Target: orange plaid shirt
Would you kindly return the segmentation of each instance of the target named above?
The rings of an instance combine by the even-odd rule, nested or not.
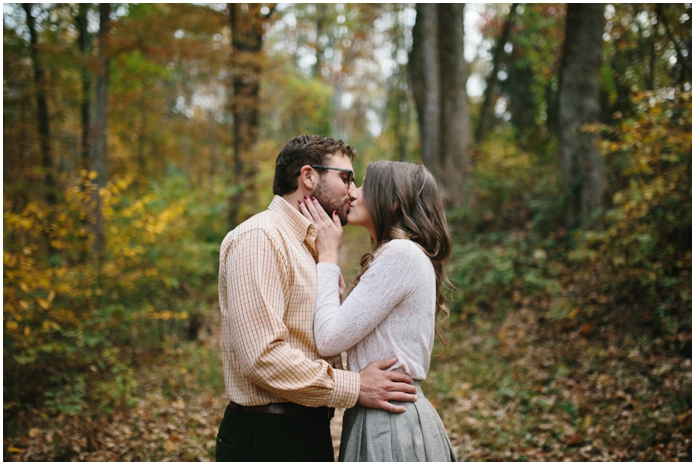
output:
[[[340,356],[323,358],[319,355],[314,341],[313,326],[317,289],[316,255],[315,248],[316,231],[313,224],[281,197],[275,196],[267,210],[252,217],[227,234],[220,248],[219,299],[223,323],[222,346],[226,393],[230,400],[242,405],[262,405],[279,402],[293,402],[307,406],[350,407],[356,404],[360,388],[360,374],[342,370]]]

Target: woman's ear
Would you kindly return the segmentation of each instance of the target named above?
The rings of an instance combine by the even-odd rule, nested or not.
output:
[[[300,170],[300,173],[298,181],[298,188],[304,187],[305,191],[311,192],[315,189],[318,181],[318,177],[316,171],[308,165],[304,165]]]
[[[399,208],[399,202],[397,198],[395,197],[394,196],[393,201],[392,209],[395,213]]]

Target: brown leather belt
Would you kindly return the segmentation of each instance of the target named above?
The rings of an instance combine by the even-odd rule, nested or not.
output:
[[[229,405],[234,408],[243,412],[269,414],[287,415],[297,417],[321,417],[331,419],[334,415],[334,408],[322,407],[313,408],[294,403],[273,403],[261,406],[243,406],[230,401]]]

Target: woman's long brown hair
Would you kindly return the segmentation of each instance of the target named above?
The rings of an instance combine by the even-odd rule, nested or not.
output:
[[[394,239],[408,239],[418,244],[430,259],[435,270],[436,284],[435,334],[440,341],[446,345],[446,341],[438,323],[439,316],[443,315],[442,322],[448,318],[449,311],[445,304],[444,287],[450,285],[445,269],[451,252],[451,241],[440,195],[433,175],[422,165],[412,163],[388,161],[379,161],[368,164],[363,185],[363,198],[374,225],[376,236],[371,249],[361,259],[359,272],[353,283],[355,287],[369,267],[377,251],[386,243]]]

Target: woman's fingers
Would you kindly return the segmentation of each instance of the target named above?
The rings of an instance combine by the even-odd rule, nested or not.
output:
[[[330,219],[323,208],[318,201],[318,200],[312,197],[306,201],[307,207],[316,221],[320,220],[323,221],[330,221]]]
[[[314,204],[314,199],[312,198],[307,198],[305,195],[305,200],[304,202],[313,219],[314,223],[318,223],[321,218]]]
[[[342,225],[340,221],[340,217],[336,211],[331,212],[330,217],[324,209],[316,199],[312,197],[310,205],[314,206],[318,216],[322,221],[328,222],[332,222],[336,227],[342,231]]]
[[[298,203],[300,211],[304,216],[318,225],[321,223],[326,223],[326,226],[330,227],[331,223],[338,228],[342,230],[342,227],[339,216],[336,210],[329,216],[320,204],[317,199],[313,198],[314,197],[309,198],[305,196],[305,200],[303,201],[299,200]]]
[[[332,219],[335,226],[342,229],[342,226],[340,218],[337,211],[334,211],[332,215]]]
[[[299,208],[301,213],[308,219],[312,221],[314,221],[314,219],[311,214],[308,210],[305,202],[299,200],[298,203]]]

